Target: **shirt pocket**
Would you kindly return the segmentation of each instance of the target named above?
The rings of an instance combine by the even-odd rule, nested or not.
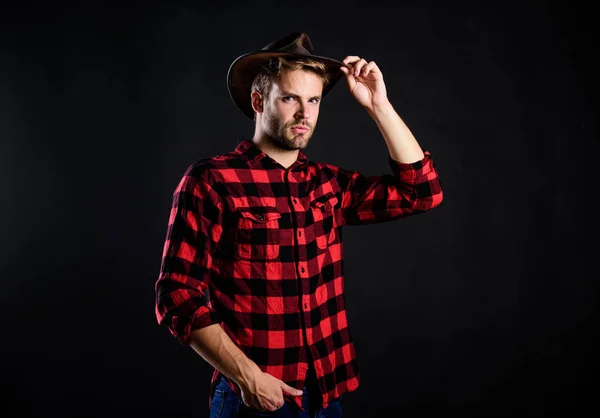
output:
[[[336,240],[336,229],[337,225],[335,217],[335,207],[338,202],[337,196],[332,192],[331,192],[317,198],[310,202],[310,208],[313,218],[316,244],[319,249],[328,249],[326,248]]]
[[[251,260],[271,260],[279,257],[280,247],[280,227],[279,222],[281,215],[275,207],[253,207],[251,208],[239,208],[236,232],[235,237],[235,243],[237,255],[241,258]]]

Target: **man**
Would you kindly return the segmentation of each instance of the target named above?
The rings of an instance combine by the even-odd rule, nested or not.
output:
[[[156,283],[156,316],[182,344],[190,346],[214,367],[209,398],[211,417],[258,416],[265,411],[277,411],[277,416],[311,417],[318,411],[321,417],[341,417],[341,396],[359,386],[359,370],[345,309],[341,227],[390,221],[429,210],[442,202],[442,191],[430,153],[423,150],[388,101],[383,76],[377,65],[356,56],[347,56],[342,62],[315,55],[307,33],[293,34],[265,46],[262,50],[240,56],[229,68],[228,85],[232,99],[245,115],[256,120],[253,139],[242,139],[234,151],[200,160],[188,168],[175,191],[159,279]],[[316,128],[321,100],[343,76],[351,93],[375,121],[389,149],[391,174],[369,177],[329,164],[309,161],[303,152]]]

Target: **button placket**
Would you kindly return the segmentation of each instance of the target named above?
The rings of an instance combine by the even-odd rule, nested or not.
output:
[[[295,212],[302,212],[305,210],[298,198],[292,197],[292,201]],[[301,239],[306,236],[302,232],[302,228],[298,227],[297,236],[298,237],[297,242],[301,249],[306,243],[304,239]],[[305,262],[299,261],[298,265],[301,277],[306,277],[306,273],[307,269],[305,267]]]

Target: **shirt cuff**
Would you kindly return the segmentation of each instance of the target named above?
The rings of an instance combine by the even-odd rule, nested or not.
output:
[[[388,162],[394,174],[402,181],[412,183],[417,179],[427,175],[434,170],[433,160],[429,151],[424,150],[424,158],[418,161],[411,163],[405,163],[399,162],[393,159],[388,155]]]
[[[182,324],[183,320],[175,321],[180,323],[174,325],[177,331],[175,336],[181,343],[186,346],[190,344],[190,337],[191,331],[202,328],[214,324],[218,324],[222,322],[222,319],[220,314],[214,310],[209,308],[206,306],[202,306],[195,312],[189,320]],[[179,319],[178,317],[173,319]]]

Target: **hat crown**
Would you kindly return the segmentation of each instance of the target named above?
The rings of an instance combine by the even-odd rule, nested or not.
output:
[[[303,32],[301,33],[293,33],[285,37],[271,43],[262,48],[262,51],[272,51],[283,52],[306,55],[307,54],[314,54],[313,45],[307,33]]]

